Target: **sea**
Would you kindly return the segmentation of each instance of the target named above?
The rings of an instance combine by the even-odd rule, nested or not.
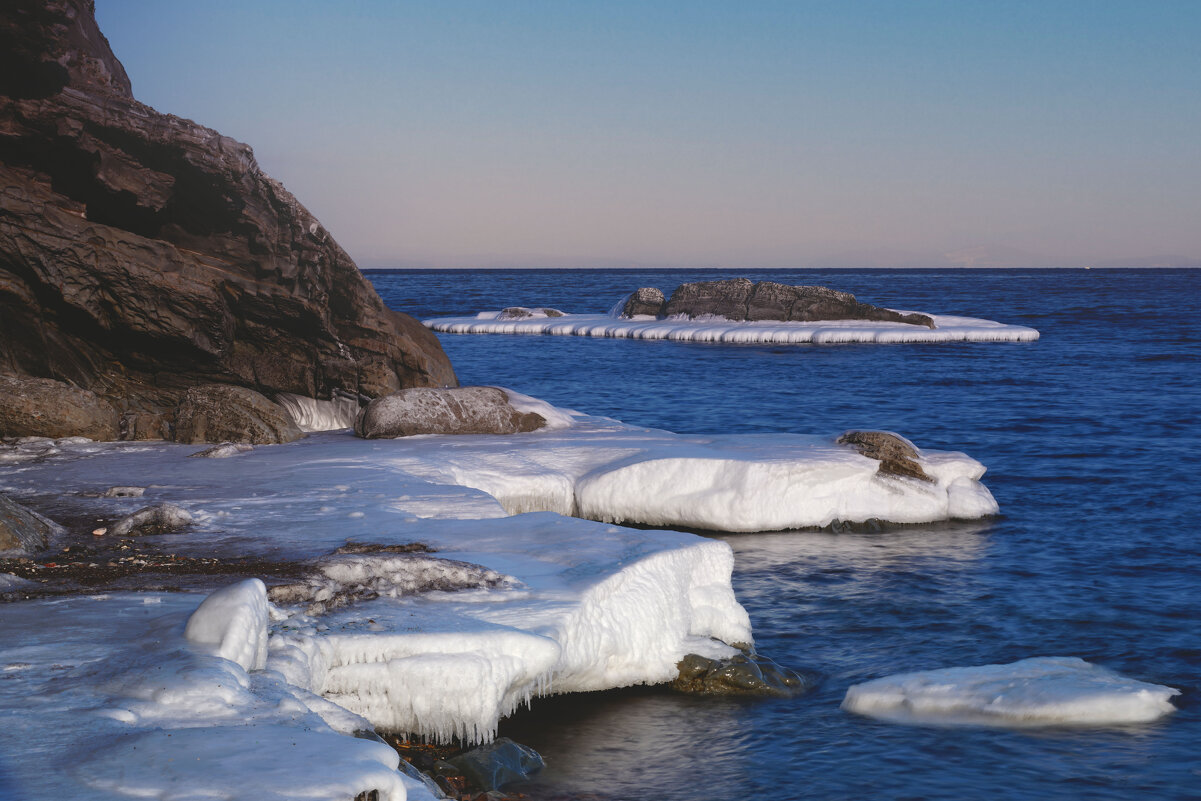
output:
[[[438,334],[462,384],[502,385],[568,408],[682,433],[790,432],[829,435],[862,428],[896,431],[922,447],[964,451],[988,467],[984,481],[1000,503],[1000,516],[981,521],[746,534],[700,533],[727,541],[736,553],[734,588],[752,618],[758,653],[815,678],[814,691],[788,699],[700,698],[651,687],[541,699],[503,723],[499,733],[538,749],[547,765],[534,782],[518,788],[532,797],[678,801],[711,799],[1201,799],[1201,270],[624,270],[372,271],[367,274],[389,306],[423,319],[524,305],[601,314],[638,286],[670,291],[682,282],[735,277],[832,287],[891,308],[976,317],[1037,328],[1038,342],[800,345],[731,345],[554,336]],[[988,728],[886,723],[844,712],[839,706],[850,685],[891,674],[948,667],[1006,663],[1034,656],[1075,656],[1137,679],[1178,688],[1177,712],[1157,723],[1117,727]]]

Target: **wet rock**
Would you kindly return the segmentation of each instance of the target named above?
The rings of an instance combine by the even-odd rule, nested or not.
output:
[[[847,431],[836,440],[838,444],[851,445],[862,455],[881,462],[877,472],[881,474],[908,477],[930,482],[934,480],[924,470],[918,461],[920,455],[915,446],[907,440],[891,432],[879,431]]]
[[[124,498],[143,497],[146,488],[131,486],[114,486],[103,492],[103,497],[110,498]]]
[[[543,307],[533,309],[524,307],[507,307],[501,311],[497,318],[499,320],[512,320],[550,317],[551,318],[564,316],[564,312],[556,309]]]
[[[180,507],[170,504],[162,504],[141,509],[123,518],[111,527],[111,535],[115,537],[137,536],[169,533],[190,525],[193,520],[192,515]]]
[[[435,335],[410,317],[388,309],[346,253],[304,206],[260,168],[250,147],[186,119],[158,112],[134,100],[127,76],[96,24],[92,0],[8,0],[0,17],[0,331],[0,370],[61,381],[98,395],[124,418],[128,439],[157,438],[183,392],[193,385],[222,383],[325,399],[338,390],[375,397],[409,386],[444,386],[458,383]],[[106,412],[105,427],[93,439],[114,439]]]
[[[545,766],[541,756],[532,749],[502,736],[491,743],[467,751],[446,761],[461,773],[473,787],[485,791],[495,790],[509,783],[527,779]]]
[[[679,675],[670,685],[675,690],[694,694],[711,695],[736,695],[789,696],[805,692],[811,686],[800,674],[778,665],[768,658],[751,653],[741,653],[725,659],[717,660],[694,654],[689,654],[677,664]]]
[[[177,409],[175,439],[184,443],[226,442],[256,444],[274,444],[290,442],[305,436],[285,410],[262,395],[248,388],[229,385],[205,385],[191,388],[186,392]]]
[[[0,551],[19,551],[25,553],[33,553],[48,548],[51,537],[61,532],[62,528],[52,521],[22,506],[4,495],[0,494]]]
[[[111,441],[119,438],[119,419],[116,409],[106,400],[87,390],[71,386],[61,381],[0,373],[0,436],[63,438],[82,436],[92,440]],[[3,294],[3,270],[0,266],[0,298]],[[0,340],[3,340],[3,324],[0,322]],[[0,318],[3,314],[3,306],[0,302]]]
[[[188,458],[227,458],[239,455],[253,450],[253,446],[247,444],[239,443],[224,442],[210,448],[191,454]]]
[[[371,439],[426,434],[509,434],[536,430],[546,424],[545,418],[533,412],[520,412],[512,406],[506,393],[497,387],[472,386],[450,389],[417,388],[404,390],[374,400],[364,408],[356,421],[355,430],[360,437]]]
[[[638,289],[629,296],[624,305],[621,316],[628,318],[647,315],[658,317],[665,313],[666,299],[661,289],[650,287],[644,287]]]

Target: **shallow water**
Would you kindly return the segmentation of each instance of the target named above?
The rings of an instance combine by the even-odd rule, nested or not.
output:
[[[852,427],[896,430],[924,447],[965,451],[990,467],[985,480],[1002,507],[999,520],[861,533],[815,532],[725,536],[737,554],[735,587],[755,626],[758,649],[780,663],[820,674],[818,690],[795,700],[699,700],[647,689],[540,701],[502,727],[502,733],[535,746],[548,761],[537,791],[598,791],[619,799],[840,798],[1201,798],[1201,633],[1201,544],[1197,536],[1201,419],[1201,325],[1191,302],[1201,295],[1201,271],[746,271],[750,279],[826,285],[853,292],[862,300],[896,308],[979,317],[1038,328],[1039,342],[890,345],[740,346],[539,336],[439,335],[463,383],[501,384],[564,406],[643,425],[696,433],[785,431],[834,435]],[[1180,688],[1179,712],[1158,724],[1112,729],[1001,730],[891,725],[843,713],[838,706],[849,684],[903,671],[1004,662],[1040,655],[1078,656],[1138,679]],[[603,312],[633,288],[733,276],[733,272],[613,271],[405,272],[369,273],[388,305],[424,317],[461,315],[513,305],[550,306],[571,312]]]

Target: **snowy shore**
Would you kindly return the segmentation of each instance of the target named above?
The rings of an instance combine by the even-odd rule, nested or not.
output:
[[[685,653],[721,657],[753,642],[749,619],[731,591],[732,551],[725,542],[674,531],[626,529],[602,520],[733,530],[777,529],[875,518],[904,522],[990,515],[997,506],[979,480],[984,467],[962,454],[922,452],[921,463],[933,481],[877,475],[878,462],[819,437],[689,437],[543,408],[553,423],[547,430],[508,436],[431,436],[365,441],[342,431],[217,459],[187,458],[201,447],[164,443],[32,442],[5,450],[0,492],[76,519],[113,519],[149,503],[171,502],[189,511],[194,524],[177,533],[143,537],[142,545],[184,555],[266,558],[304,563],[302,580],[272,579],[272,604],[257,578],[238,584],[188,625],[206,593],[126,592],[5,603],[0,626],[0,769],[14,798],[348,798],[372,789],[388,800],[429,797],[429,788],[397,772],[397,755],[377,742],[347,736],[359,730],[401,730],[440,739],[486,740],[501,718],[533,696],[671,681]],[[145,487],[142,497],[103,497],[108,487]],[[400,553],[413,542],[424,546],[419,553]]]

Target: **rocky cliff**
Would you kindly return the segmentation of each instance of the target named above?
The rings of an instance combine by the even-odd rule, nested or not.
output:
[[[128,77],[95,23],[91,0],[8,0],[0,14],[0,372],[53,379],[96,394],[120,414],[125,436],[151,436],[170,429],[174,407],[188,387],[212,383],[245,386],[270,397],[280,392],[324,399],[336,393],[375,397],[404,387],[456,385],[454,373],[435,337],[411,317],[387,309],[347,255],[320,224],[286,189],[261,171],[249,147],[188,120],[157,112],[133,99]]]

